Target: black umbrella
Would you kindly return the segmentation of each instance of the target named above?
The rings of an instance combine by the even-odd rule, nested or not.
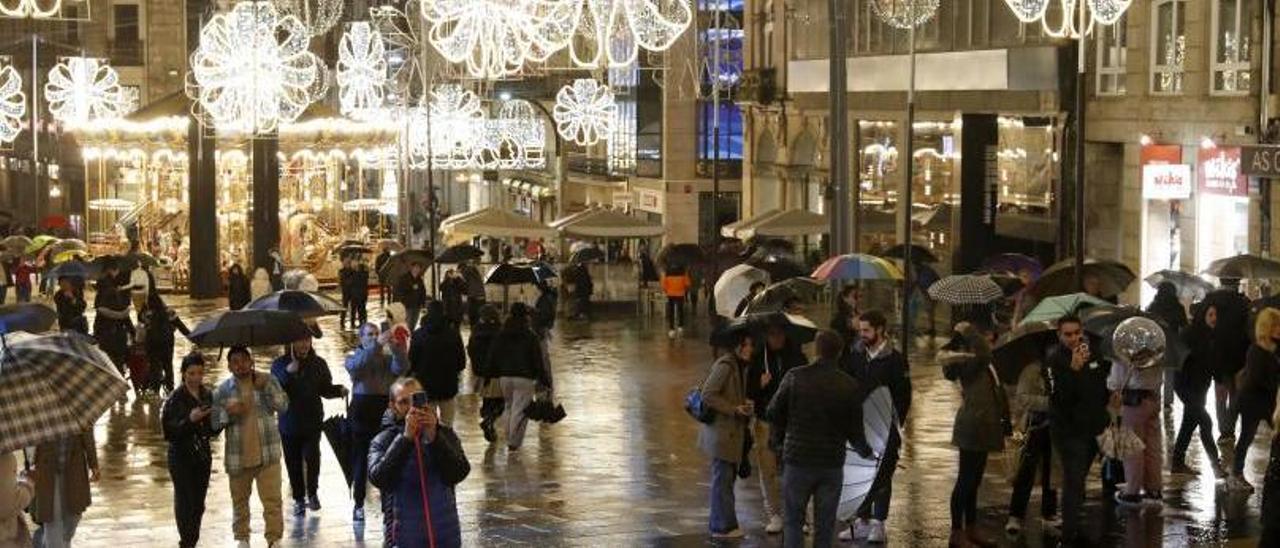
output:
[[[365,244],[357,242],[346,242],[334,248],[332,254],[340,256],[344,256],[366,254],[372,253],[372,248]]]
[[[657,256],[657,261],[664,271],[674,267],[690,267],[704,262],[705,256],[702,249],[696,244],[669,244],[661,249]]]
[[[484,251],[471,244],[458,244],[447,248],[438,257],[437,262],[447,264],[456,264],[481,259],[484,255]]]
[[[485,283],[495,285],[509,285],[532,284],[540,283],[557,275],[549,265],[540,261],[534,263],[501,263],[491,268],[485,278]]]
[[[1132,270],[1122,263],[1108,260],[1086,259],[1084,265],[1083,272],[1085,279],[1096,279],[1099,285],[1098,289],[1102,298],[1113,297],[1123,292],[1137,278]],[[1080,290],[1077,286],[1076,278],[1075,259],[1069,258],[1050,267],[1037,279],[1031,289],[1033,296],[1041,298],[1074,293]]]
[[[1117,307],[1093,307],[1082,311],[1080,315],[1085,331],[1097,337],[1101,342],[1101,352],[1105,355],[1115,357],[1111,344],[1112,336],[1118,325],[1125,320],[1135,317],[1144,317],[1155,321],[1161,328],[1165,336],[1165,350],[1162,366],[1172,369],[1179,369],[1189,353],[1188,349],[1177,332],[1169,327],[1164,321],[1153,315],[1145,313],[1135,307],[1129,306]]]
[[[767,272],[774,282],[807,275],[810,271],[792,258],[781,254],[767,254],[763,255],[756,253],[744,263]]]
[[[781,312],[788,303],[797,301],[802,302],[811,302],[817,294],[823,289],[824,283],[808,277],[801,276],[785,280],[769,285],[748,304],[745,313],[750,314],[776,312]]]
[[[57,313],[51,308],[45,305],[36,303],[23,303],[11,305],[0,306],[0,335],[20,331],[37,334],[50,330],[57,320]]]
[[[1006,297],[1013,295],[1027,286],[1020,276],[1009,272],[990,272],[985,274],[1000,287]]]
[[[131,271],[141,266],[150,269],[159,266],[159,261],[153,256],[147,253],[138,252],[140,253],[131,253],[120,257],[120,267],[121,271]]]
[[[198,346],[210,347],[284,345],[314,335],[312,331],[297,313],[274,310],[241,310],[220,313],[201,322],[191,332],[188,338]]]
[[[100,264],[95,262],[86,262],[74,260],[60,264],[50,271],[50,276],[56,279],[65,278],[76,278],[85,279],[96,278],[101,275],[101,271]]]
[[[782,312],[746,314],[743,317],[750,330],[760,332],[772,327],[780,327],[784,329],[789,340],[796,344],[805,344],[814,340],[819,327],[806,317]]]
[[[1046,350],[1057,341],[1056,323],[1048,321],[1032,321],[1019,324],[1000,337],[992,351],[992,361],[1003,384],[1016,384],[1023,368],[1029,364],[1043,360]]]
[[[270,310],[292,312],[303,318],[310,318],[341,313],[345,310],[342,304],[329,297],[322,294],[296,289],[287,289],[265,295],[249,303],[244,309],[249,310]]]
[[[353,482],[350,458],[342,458],[350,453],[354,436],[353,421],[344,415],[336,415],[325,420],[322,424],[322,430],[335,455],[339,456],[338,461],[349,488]]]
[[[757,236],[747,240],[747,247],[740,252],[740,257],[748,257],[757,254],[765,255],[772,254],[793,255],[795,252],[795,244],[791,241],[785,239],[775,238],[769,238]]]
[[[1204,273],[1220,278],[1243,279],[1267,279],[1280,278],[1280,262],[1252,254],[1240,254],[1232,257],[1222,258],[1211,262],[1209,266]]]
[[[605,260],[605,255],[603,251],[598,248],[592,247],[581,249],[571,255],[569,262],[577,264],[596,262],[600,262]]]
[[[1162,283],[1167,281],[1173,284],[1177,290],[1179,298],[1190,301],[1198,301],[1215,288],[1212,284],[1196,275],[1180,271],[1167,269],[1155,272],[1143,279],[1152,287],[1157,287]]]
[[[912,261],[920,263],[936,263],[940,261],[930,250],[917,244],[911,244]],[[881,256],[891,258],[903,258],[905,254],[905,244],[897,244],[885,250]]]
[[[415,265],[420,265],[424,270],[432,264],[432,256],[429,251],[418,249],[408,249],[395,254],[389,258],[383,268],[378,272],[380,279],[394,281],[398,280]]]

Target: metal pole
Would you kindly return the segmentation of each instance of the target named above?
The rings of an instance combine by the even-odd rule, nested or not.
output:
[[[711,211],[713,232],[712,243],[718,242],[720,235],[718,211],[720,188],[719,166],[720,156],[720,90],[719,79],[720,75],[721,7],[718,1],[715,5],[714,20],[715,32],[713,46],[713,64],[711,81],[713,106],[712,121],[714,146],[713,150],[712,181],[713,186]]]
[[[851,251],[847,237],[850,215],[850,205],[847,200],[849,179],[848,166],[848,106],[845,49],[847,30],[844,0],[829,0],[829,51],[830,125],[829,131],[830,183],[833,195],[830,222],[830,251],[832,256],[843,254]]]
[[[1085,237],[1084,221],[1085,211],[1085,119],[1086,102],[1085,98],[1086,84],[1086,38],[1084,32],[1086,25],[1085,1],[1079,1],[1079,25],[1076,91],[1076,114],[1075,171],[1076,181],[1075,190],[1075,217],[1074,221],[1075,259],[1074,269],[1077,290],[1084,291]]]
[[[32,59],[31,98],[32,102],[31,115],[32,161],[32,171],[33,189],[40,191],[39,157],[40,147],[39,139],[40,135],[40,124],[39,115],[40,109],[38,84],[39,80],[38,67],[38,45],[39,37],[33,33],[31,47]],[[37,221],[39,216],[37,211]]]
[[[902,326],[903,332],[902,349],[904,356],[908,355],[911,342],[912,320],[910,303],[913,286],[911,278],[912,270],[912,219],[914,151],[913,135],[915,112],[914,103],[916,63],[915,46],[915,25],[909,27],[909,78],[907,94],[905,140],[905,186],[899,205],[904,208],[903,255],[903,271]]]

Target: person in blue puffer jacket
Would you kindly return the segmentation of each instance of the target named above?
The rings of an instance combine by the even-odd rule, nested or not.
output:
[[[431,405],[413,406],[414,393],[425,393],[420,383],[412,378],[403,378],[392,386],[389,408],[383,419],[383,429],[372,442],[369,455],[369,480],[381,490],[384,519],[384,546],[403,548],[448,548],[461,546],[461,533],[454,487],[468,476],[471,469],[456,433],[450,428],[440,424]]]

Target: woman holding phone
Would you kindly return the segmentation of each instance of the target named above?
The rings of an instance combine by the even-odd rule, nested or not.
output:
[[[212,394],[203,384],[205,361],[201,354],[194,352],[183,358],[181,366],[182,386],[171,393],[163,406],[162,417],[164,436],[169,443],[168,464],[174,488],[174,511],[180,537],[180,546],[184,548],[197,546],[211,471],[210,438],[216,434],[210,421]]]

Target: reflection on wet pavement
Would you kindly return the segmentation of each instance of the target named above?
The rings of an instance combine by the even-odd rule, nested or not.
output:
[[[695,449],[696,424],[683,413],[682,394],[702,377],[710,361],[705,330],[692,329],[681,340],[667,340],[661,318],[620,314],[588,323],[560,321],[551,348],[557,397],[568,409],[568,418],[555,426],[532,425],[526,447],[516,452],[484,443],[477,421],[478,400],[471,394],[460,396],[457,428],[474,467],[471,476],[457,487],[465,544],[475,546],[704,546],[708,509],[708,461]],[[109,411],[97,427],[103,479],[93,490],[94,503],[81,524],[76,546],[170,546],[178,543],[159,417],[161,402],[131,398]],[[948,502],[956,468],[956,452],[948,445],[959,392],[933,367],[917,359],[913,371],[916,394],[894,492],[889,529],[890,546],[946,546],[949,525]],[[1106,534],[1106,545],[1148,546],[1235,542],[1245,545],[1258,534],[1260,495],[1225,495],[1208,476],[1168,476],[1164,511],[1129,512],[1101,504],[1095,465],[1088,507],[1094,532]],[[367,525],[361,530],[352,526],[350,496],[331,450],[322,442],[321,511],[302,518],[286,517],[286,546],[381,546],[382,525],[375,489],[370,489]],[[201,544],[220,547],[231,542],[231,509],[218,439]],[[1011,486],[1004,457],[993,454],[982,489],[983,525],[995,535],[1003,525]],[[737,483],[738,515],[748,534],[742,546],[777,546],[780,539],[764,535],[758,484],[755,478]],[[339,331],[336,317],[320,321],[326,335],[315,344],[339,382],[349,383],[341,359],[356,342],[353,336]],[[1271,435],[1264,427],[1249,461],[1249,481],[1260,487]],[[170,299],[188,324],[216,309],[217,303]],[[1042,546],[1037,519],[1028,519],[1026,536],[1008,546]],[[1208,470],[1203,450],[1194,442],[1188,460],[1193,468]],[[254,546],[262,546],[260,509],[253,499]],[[279,349],[256,349],[256,358],[263,369]],[[228,375],[222,363],[209,371],[210,384]],[[325,401],[330,415],[342,412],[341,400]],[[1167,445],[1171,445],[1174,421],[1165,420]],[[178,356],[189,348],[179,341]],[[1038,491],[1030,508],[1038,508]]]

